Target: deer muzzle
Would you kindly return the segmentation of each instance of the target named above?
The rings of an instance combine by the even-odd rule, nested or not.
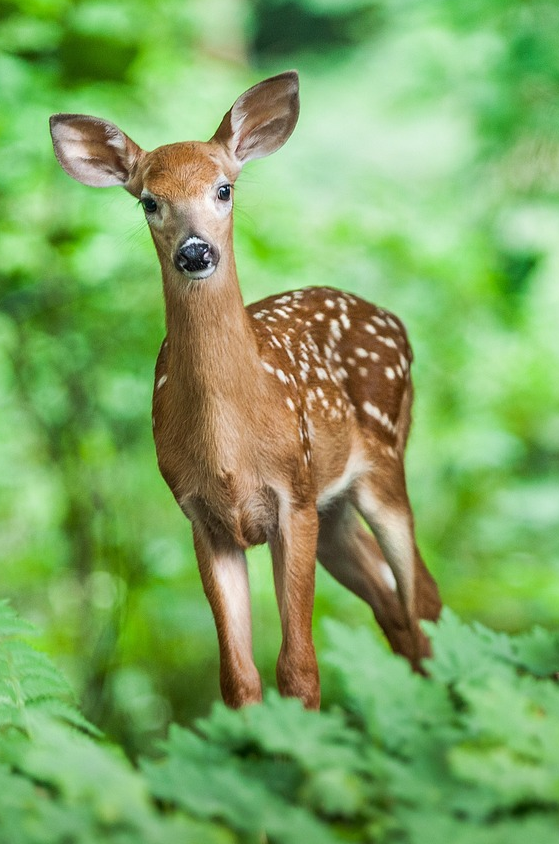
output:
[[[201,280],[209,277],[215,270],[219,261],[219,253],[215,247],[196,236],[191,236],[180,246],[176,253],[174,261],[176,268],[190,279]]]

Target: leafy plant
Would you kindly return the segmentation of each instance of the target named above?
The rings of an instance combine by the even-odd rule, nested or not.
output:
[[[33,635],[34,628],[19,617],[6,601],[1,601],[0,608],[0,729],[4,735],[14,729],[27,733],[32,732],[33,726],[42,715],[55,717],[91,733],[96,732],[94,727],[83,718],[76,706],[73,692],[64,678],[45,655],[33,649],[22,637]]]
[[[119,750],[102,742],[97,731],[80,715],[66,681],[48,658],[31,647],[24,638],[33,632],[32,626],[19,619],[5,602],[0,605],[0,842],[12,844],[87,844],[95,842],[147,842],[155,844],[182,842],[186,844],[228,844],[234,839],[218,825],[197,822],[184,814],[160,812],[150,794],[147,784]]]
[[[198,721],[195,732],[173,725],[157,759],[142,760],[137,768],[81,718],[64,679],[48,658],[32,649],[26,639],[32,629],[4,603],[0,611],[0,841],[15,844],[81,844],[85,842],[219,844],[333,844],[350,841],[374,844],[524,844],[525,840],[555,841],[559,827],[559,689],[555,678],[559,664],[559,635],[539,629],[513,638],[478,625],[467,626],[448,610],[438,625],[428,625],[434,655],[426,664],[428,676],[412,674],[406,662],[390,653],[365,629],[351,630],[336,622],[327,624],[326,672],[338,691],[339,707],[326,713],[306,712],[298,701],[269,692],[263,704],[234,712],[216,703],[209,718]]]

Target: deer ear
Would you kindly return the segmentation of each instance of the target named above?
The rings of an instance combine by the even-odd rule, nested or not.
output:
[[[50,128],[55,154],[62,168],[72,177],[83,184],[95,187],[122,186],[134,193],[132,182],[137,165],[145,153],[114,124],[91,116],[71,114],[55,114],[50,119]]]
[[[241,167],[249,160],[266,156],[276,151],[287,141],[296,125],[299,113],[299,83],[297,71],[290,71],[267,79],[251,88],[238,98],[230,110],[224,117],[212,140],[216,141],[226,147]]]

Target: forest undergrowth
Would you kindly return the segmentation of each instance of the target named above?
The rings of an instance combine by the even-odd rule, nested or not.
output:
[[[540,628],[515,636],[495,632],[478,624],[467,625],[447,609],[438,625],[425,624],[433,644],[433,658],[426,662],[427,676],[413,674],[404,660],[388,652],[366,627],[351,631],[339,622],[326,622],[327,646],[320,661],[337,698],[336,706],[320,713],[305,711],[299,702],[268,691],[263,704],[233,711],[216,702],[209,717],[197,721],[194,730],[173,725],[155,756],[129,761],[121,748],[107,741],[82,715],[70,687],[52,660],[29,644],[34,629],[5,602],[0,605],[0,844],[88,844],[101,841],[113,844],[201,844],[332,844],[349,841],[379,844],[518,844],[558,841],[559,829],[559,635]]]

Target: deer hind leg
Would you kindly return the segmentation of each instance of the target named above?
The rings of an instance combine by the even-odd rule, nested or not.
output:
[[[419,618],[436,619],[440,612],[441,604],[437,588],[423,561],[416,545],[412,512],[406,492],[403,466],[400,460],[390,458],[390,462],[377,468],[375,472],[359,480],[353,492],[353,498],[355,505],[375,535],[384,560],[390,568],[394,577],[404,620],[409,633],[406,655],[414,667],[419,667],[420,660],[429,654],[429,643],[418,624]]]
[[[247,563],[244,552],[226,538],[217,538],[200,524],[193,523],[194,544],[203,586],[214,616],[218,638],[220,654],[220,683],[223,700],[228,705],[235,708],[262,700],[261,681],[253,660],[252,645],[252,627]]]
[[[396,582],[377,542],[361,523],[353,506],[346,500],[340,499],[321,515],[318,545],[318,559],[330,574],[345,587],[369,604],[392,649],[411,660],[415,657],[415,643],[397,591]]]
[[[320,687],[317,661],[312,636],[312,616],[314,601],[317,533],[318,529],[318,517],[314,506],[301,509],[294,509],[280,517],[280,529],[270,542],[274,575],[274,580],[280,615],[282,631],[282,644],[276,670],[279,691],[282,695],[299,697],[307,708],[318,709],[320,702]]]

